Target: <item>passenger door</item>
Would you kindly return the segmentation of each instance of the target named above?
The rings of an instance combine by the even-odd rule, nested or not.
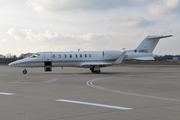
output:
[[[43,61],[52,61],[52,53],[50,52],[45,52],[44,54],[44,58],[45,60]]]
[[[52,71],[52,53],[50,52],[45,52],[44,55],[44,71]]]

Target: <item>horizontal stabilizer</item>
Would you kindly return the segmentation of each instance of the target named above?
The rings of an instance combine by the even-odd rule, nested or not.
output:
[[[143,57],[135,58],[135,60],[153,60],[155,59],[151,56],[146,56],[148,57]]]
[[[174,35],[169,35],[165,36],[161,35],[163,36],[148,36],[148,39],[158,39],[158,40],[162,38],[171,37]]]

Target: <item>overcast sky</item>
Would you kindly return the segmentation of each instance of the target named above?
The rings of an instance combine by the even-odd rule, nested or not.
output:
[[[76,51],[80,48],[82,51],[103,50],[122,50],[122,48],[131,49],[136,48],[143,39],[148,35],[175,35],[170,38],[161,39],[154,51],[154,54],[164,55],[169,54],[175,55],[180,54],[180,0],[0,0],[0,54],[7,55],[5,54],[11,53],[19,56],[21,53],[47,51]]]

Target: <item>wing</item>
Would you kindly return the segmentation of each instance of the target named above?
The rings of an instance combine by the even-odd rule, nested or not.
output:
[[[98,66],[103,67],[112,66],[113,64],[114,63],[104,62],[83,62],[85,63],[81,63],[80,67],[91,68],[93,66]]]
[[[99,62],[85,62],[80,65],[81,67],[85,67],[90,68],[88,67],[96,66],[105,67],[114,65],[121,64],[121,63],[123,60],[126,54],[125,50],[119,57],[119,58],[114,60],[110,62],[103,61]]]

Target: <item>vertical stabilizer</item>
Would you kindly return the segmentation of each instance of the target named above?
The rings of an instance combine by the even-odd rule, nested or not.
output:
[[[148,53],[152,53],[154,49],[159,41],[159,39],[168,37],[172,37],[172,35],[168,35],[166,36],[147,36],[140,44],[136,49],[137,52]]]

